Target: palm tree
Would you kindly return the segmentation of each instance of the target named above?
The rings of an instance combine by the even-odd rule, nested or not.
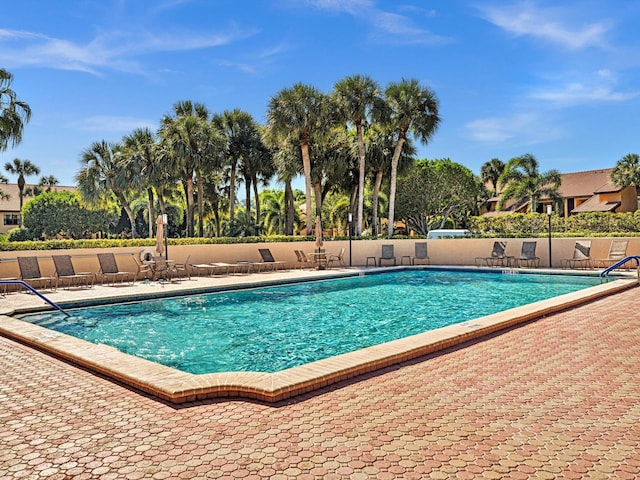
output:
[[[10,199],[10,195],[6,194],[5,192],[0,189],[0,199],[6,200]],[[8,180],[4,175],[0,173],[0,184],[7,184],[8,182]]]
[[[282,90],[270,99],[268,110],[268,125],[272,135],[280,136],[285,139],[291,139],[299,144],[301,152],[305,182],[306,204],[306,235],[312,235],[313,222],[309,220],[311,216],[312,200],[311,169],[311,161],[309,153],[309,146],[312,134],[316,131],[324,128],[323,123],[327,116],[328,110],[327,97],[314,87],[305,84],[297,83],[290,88]]]
[[[505,169],[505,165],[502,161],[497,158],[494,158],[489,161],[484,163],[481,167],[480,174],[481,174],[481,178],[484,183],[491,182],[493,189],[493,194],[497,195],[498,182],[500,177]]]
[[[529,202],[529,211],[533,212],[537,211],[539,201],[542,196],[547,196],[554,200],[558,199],[558,189],[561,183],[561,174],[556,168],[540,174],[538,160],[531,154],[524,155],[510,159],[507,163],[499,181],[499,185],[503,189],[498,205],[498,209],[502,208],[508,200],[513,199],[517,201],[516,208]]]
[[[638,154],[633,153],[629,153],[616,162],[616,164],[610,175],[611,181],[618,186],[623,187],[634,186],[637,190],[640,186],[640,158]]]
[[[398,164],[404,143],[410,133],[425,145],[435,132],[440,122],[438,111],[438,101],[434,92],[427,87],[422,87],[416,79],[407,80],[403,79],[399,82],[393,82],[388,85],[385,91],[386,101],[389,111],[388,123],[397,135],[397,142],[392,156],[389,201],[388,226],[388,237],[393,236],[396,186],[397,182]]]
[[[151,238],[155,235],[154,228],[156,224],[155,201],[154,187],[157,183],[158,177],[159,146],[156,138],[149,128],[137,128],[130,134],[125,136],[122,141],[122,151],[127,160],[132,163],[131,167],[139,170],[142,174],[140,178],[141,182],[141,187],[145,189],[147,194],[148,233],[148,237]],[[165,213],[164,208],[164,198],[160,202],[162,213]]]
[[[208,121],[209,112],[205,105],[187,100],[175,103],[173,115],[167,115],[162,119],[160,133],[167,147],[172,153],[171,157],[175,162],[175,168],[181,170],[187,206],[187,236],[194,236],[194,207],[193,202],[195,186],[199,187],[197,191],[197,201],[199,217],[199,236],[203,236],[204,226],[204,185],[202,175],[202,171],[214,157],[215,149],[215,140]]]
[[[10,88],[13,80],[13,75],[5,69],[0,68],[0,152],[7,150],[9,145],[14,146],[21,142],[24,124],[28,123],[31,117],[31,107],[26,103],[17,99],[16,93]]]
[[[81,161],[83,168],[76,174],[75,179],[80,192],[84,199],[94,204],[114,195],[125,212],[131,225],[131,232],[132,238],[136,238],[135,217],[127,196],[137,188],[140,177],[140,171],[133,168],[131,162],[123,161],[118,151],[120,145],[104,141],[96,142],[82,152]]]
[[[382,182],[385,176],[390,176],[391,166],[391,159],[394,146],[394,137],[393,132],[386,130],[376,124],[367,133],[366,141],[367,149],[367,157],[369,160],[369,169],[373,177],[372,208],[372,217],[371,228],[373,237],[378,235],[379,211],[379,205]],[[398,164],[398,174],[405,172],[413,166],[413,157],[416,151],[412,141],[408,138],[404,143],[401,155]]]
[[[235,109],[231,111],[226,110],[221,114],[214,114],[211,121],[212,125],[218,132],[222,138],[224,146],[222,151],[223,161],[229,168],[229,212],[230,222],[234,222],[235,216],[236,182],[238,165],[248,154],[256,137],[259,136],[256,124],[253,118],[250,114],[239,109]]]
[[[28,160],[23,161],[17,158],[12,161],[5,164],[5,170],[11,174],[18,175],[18,179],[17,183],[19,191],[19,202],[20,212],[22,212],[23,203],[24,195],[25,197],[26,176],[38,175],[41,169]],[[19,226],[23,225],[21,219],[19,221]]]
[[[347,121],[355,125],[357,138],[359,159],[358,168],[358,196],[355,235],[361,235],[363,221],[366,156],[363,135],[363,131],[365,127],[373,109],[382,102],[380,95],[380,87],[374,80],[367,76],[355,75],[337,82],[334,87],[335,95]]]
[[[44,176],[40,178],[39,182],[39,186],[47,187],[46,188],[47,192],[51,191],[52,187],[53,187],[59,184],[59,180],[54,176],[52,175],[48,175],[50,176]]]

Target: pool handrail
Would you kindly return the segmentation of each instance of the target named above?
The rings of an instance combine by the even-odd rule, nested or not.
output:
[[[636,266],[640,266],[640,256],[632,255],[633,256],[628,256],[619,261],[603,270],[599,275],[602,278],[606,277],[612,271],[620,267],[626,263],[632,260],[636,260]]]
[[[43,295],[34,288],[25,282],[21,280],[0,280],[0,285],[20,285],[24,287],[36,295],[54,308],[58,310],[68,317],[72,316],[55,303]]]

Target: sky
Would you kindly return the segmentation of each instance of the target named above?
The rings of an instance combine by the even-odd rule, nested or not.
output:
[[[171,113],[173,104],[187,99],[205,104],[212,113],[238,108],[251,114],[258,123],[265,123],[269,100],[281,90],[303,82],[329,94],[336,82],[354,74],[371,76],[383,89],[391,82],[414,78],[437,93],[441,123],[428,145],[418,144],[418,158],[449,158],[479,174],[481,165],[495,157],[505,161],[528,152],[537,158],[542,172],[554,168],[564,172],[609,168],[627,153],[640,153],[640,2],[604,2],[600,0],[509,1],[413,0],[3,0],[0,21],[0,66],[15,75],[12,87],[19,99],[30,104],[33,113],[20,145],[0,153],[0,166],[16,158],[30,161],[41,168],[41,176],[54,175],[62,185],[73,185],[82,151],[98,140],[118,141],[138,127],[158,128],[161,116]],[[12,183],[18,179],[3,171]],[[37,177],[28,177],[28,183],[37,183]]]

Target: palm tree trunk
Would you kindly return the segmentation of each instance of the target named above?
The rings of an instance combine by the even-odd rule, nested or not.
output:
[[[303,163],[303,168],[305,179],[305,191],[306,197],[305,201],[306,211],[306,235],[311,237],[312,233],[313,222],[311,216],[312,199],[311,198],[312,193],[311,176],[311,167],[308,141],[305,139],[301,139],[301,151]],[[320,203],[318,198],[316,198],[316,205]]]
[[[257,177],[254,175],[252,178],[252,184],[254,192],[255,205],[256,225],[260,225],[261,223],[261,215],[260,200],[259,196],[258,187]]]
[[[357,217],[355,235],[361,235],[363,222],[364,196],[365,174],[365,151],[362,128],[362,123],[358,122],[356,126],[359,154],[359,171],[358,194]]]
[[[322,186],[321,182],[316,182],[313,184],[314,192],[314,197],[316,205],[316,216],[322,216]]]
[[[394,218],[395,200],[397,177],[397,172],[399,160],[403,145],[405,141],[405,134],[400,133],[398,141],[394,150],[391,167],[389,204],[388,221],[388,236],[390,239],[393,235],[394,227]]]
[[[132,238],[137,238],[137,234],[135,224],[135,218],[132,210],[129,204],[126,200],[124,196],[121,192],[114,192],[121,205],[128,217],[130,222],[131,228],[131,234]]]
[[[284,200],[285,206],[285,224],[285,235],[293,235],[295,218],[295,202],[293,196],[293,192],[290,180],[285,180],[285,196]]]
[[[235,158],[231,164],[230,172],[229,203],[229,215],[230,223],[233,223],[235,216],[235,199],[236,167],[236,163]]]
[[[377,170],[375,178],[373,191],[372,206],[372,236],[378,235],[378,225],[379,221],[378,217],[379,201],[379,192],[383,177],[383,173],[382,170]]]
[[[154,236],[155,214],[154,199],[154,195],[153,190],[150,186],[148,189],[147,187],[148,205],[148,220],[149,224],[148,227],[148,237],[151,238]]]
[[[186,199],[187,208],[186,223],[186,237],[193,237],[194,233],[194,212],[193,195],[194,191],[193,184],[193,179],[190,175],[184,178],[184,184]]]
[[[245,179],[245,197],[246,195],[245,204],[246,212],[247,230],[246,234],[251,234],[250,230],[254,230],[251,226],[253,219],[251,213],[251,180],[246,178]]]
[[[197,196],[198,208],[198,237],[202,238],[204,235],[204,186],[202,176],[200,170],[196,169]]]

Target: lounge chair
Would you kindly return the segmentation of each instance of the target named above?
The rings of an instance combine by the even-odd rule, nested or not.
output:
[[[89,287],[93,286],[95,275],[91,272],[76,272],[70,255],[53,255],[52,258],[54,263],[56,276],[56,288],[60,282],[64,286],[65,281],[69,289],[73,286],[82,286]]]
[[[522,248],[520,257],[516,258],[516,265],[519,266],[535,267],[538,268],[540,263],[540,258],[536,254],[536,250],[537,242],[533,241],[523,241]]]
[[[50,276],[43,276],[41,273],[37,256],[31,256],[27,257],[17,257],[20,273],[20,279],[36,289],[36,285],[42,285],[44,289],[48,287],[50,288],[54,288],[54,277]]]
[[[480,267],[484,265],[493,267],[496,266],[505,266],[509,267],[514,257],[505,255],[507,242],[501,241],[495,241],[493,245],[492,251],[490,256],[486,257],[476,257],[475,260],[476,265]]]
[[[394,254],[394,245],[390,244],[388,245],[382,245],[382,248],[381,255],[379,258],[378,265],[382,267],[382,261],[385,260],[393,260],[393,265],[396,266],[397,264],[396,258]]]
[[[564,259],[562,260],[562,264],[563,268],[579,268],[580,266],[583,268],[591,268],[592,264],[591,263],[592,259],[590,255],[591,241],[589,240],[575,242],[574,250],[572,258]]]
[[[338,255],[333,254],[329,254],[327,258],[327,267],[330,269],[334,262],[338,262],[341,267],[345,268],[346,266],[344,262],[344,260],[345,248],[342,248],[339,253]]]
[[[422,261],[426,261],[426,264],[429,264],[429,258],[427,254],[427,242],[416,242],[414,246],[414,255],[411,259],[411,265],[415,265],[416,260]]]
[[[115,256],[113,253],[99,253],[97,254],[100,266],[100,273],[103,283],[105,279],[111,279],[113,286],[118,281],[121,283],[132,274],[129,272],[119,270]]]
[[[274,271],[280,268],[284,269],[285,261],[276,261],[273,256],[269,248],[266,249],[259,249],[260,257],[261,255],[262,262],[258,263],[258,270],[259,272],[262,266],[269,268],[269,267]]]
[[[626,253],[628,245],[628,240],[612,240],[607,258],[595,260],[596,267],[606,268],[623,259],[627,256]]]

